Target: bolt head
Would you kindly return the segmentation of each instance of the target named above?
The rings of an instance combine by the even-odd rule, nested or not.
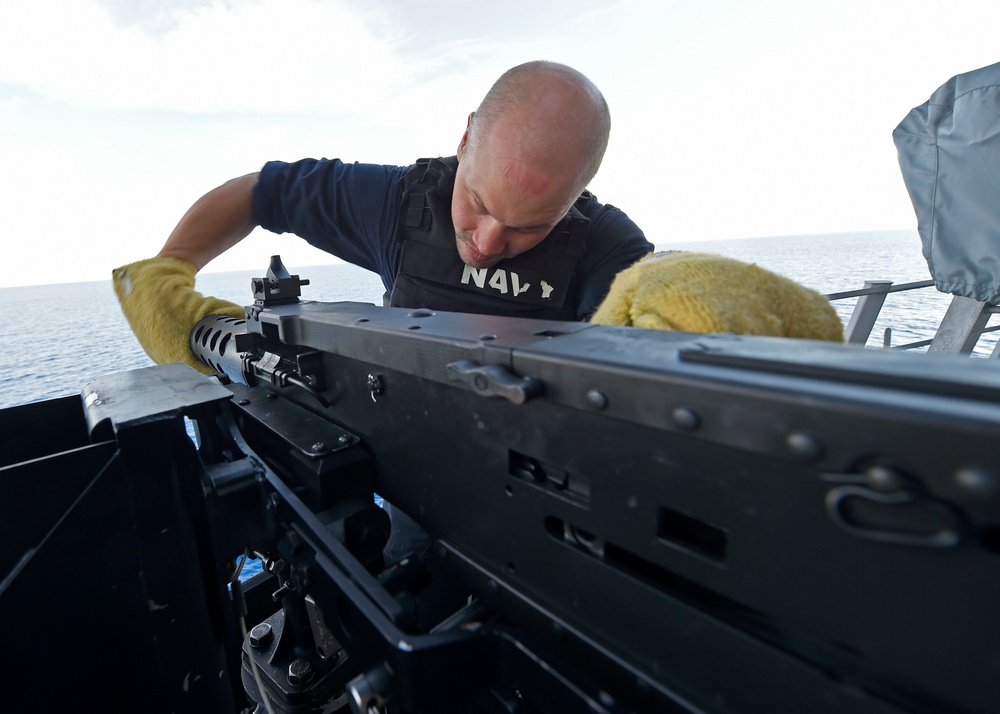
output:
[[[311,681],[315,673],[309,660],[304,658],[299,658],[290,663],[288,669],[288,679],[289,683],[295,686],[301,686]]]
[[[255,626],[251,631],[249,637],[249,642],[252,648],[264,648],[273,640],[273,631],[271,625],[265,621]]]

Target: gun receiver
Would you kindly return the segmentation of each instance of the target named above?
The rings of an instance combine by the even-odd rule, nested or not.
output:
[[[97,579],[118,584],[109,607],[106,588],[83,587],[76,600],[117,651],[74,662],[73,681],[88,692],[106,669],[116,670],[115,694],[143,697],[144,708],[239,710],[251,701],[255,711],[446,712],[888,712],[987,712],[1000,700],[1000,621],[993,611],[1000,578],[1000,375],[992,365],[944,355],[918,355],[774,338],[689,334],[335,303],[257,301],[241,321],[208,317],[191,334],[195,353],[224,374],[214,381],[176,364],[101,378],[86,389],[79,441],[40,455],[26,446],[7,460],[6,496],[75,459],[64,501],[77,503],[50,532],[69,539],[74,526],[102,553],[122,539],[115,519],[84,517],[90,506],[131,523],[128,557],[93,565]],[[41,613],[57,591],[57,541],[11,528],[1,603]],[[262,560],[263,571],[243,583],[231,577],[241,553]],[[30,654],[37,621],[17,640]],[[25,666],[15,668],[31,684],[42,677]],[[197,450],[185,431],[185,420],[197,429]],[[68,627],[68,614],[48,627]]]

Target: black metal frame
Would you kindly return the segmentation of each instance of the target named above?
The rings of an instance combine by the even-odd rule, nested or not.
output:
[[[1000,623],[993,612],[1000,545],[1000,373],[958,357],[893,353],[778,339],[694,335],[386,308],[347,303],[256,304],[243,324],[223,318],[199,326],[198,348],[230,374],[221,384],[176,364],[99,378],[82,397],[0,411],[4,464],[0,476],[2,502],[25,504],[4,518],[1,605],[14,620],[10,692],[37,707],[95,698],[109,708],[129,702],[150,711],[237,711],[266,690],[274,711],[321,711],[474,712],[987,711],[999,700]],[[381,556],[393,524],[373,502],[375,492],[416,523],[428,546],[397,563]],[[237,555],[262,556],[266,573],[228,588]],[[53,424],[73,425],[61,443],[48,443]],[[197,426],[198,452],[184,427]]]

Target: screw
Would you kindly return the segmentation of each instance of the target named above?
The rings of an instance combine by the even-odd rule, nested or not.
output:
[[[251,631],[249,637],[249,642],[252,648],[262,648],[267,646],[273,638],[273,631],[271,625],[266,621],[255,626]]]
[[[290,684],[296,686],[300,686],[309,682],[314,677],[314,672],[311,664],[309,660],[304,658],[299,658],[289,664],[287,677]]]

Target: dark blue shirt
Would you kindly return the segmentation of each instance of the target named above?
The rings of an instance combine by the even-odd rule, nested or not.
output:
[[[278,233],[291,232],[303,238],[312,245],[339,258],[379,274],[387,292],[391,291],[399,266],[399,244],[397,240],[397,223],[403,188],[401,180],[410,167],[355,163],[346,164],[337,159],[305,159],[294,163],[270,162],[264,166],[253,194],[254,219],[265,229]],[[584,276],[578,290],[577,316],[587,320],[603,299],[615,275],[653,249],[639,228],[619,209],[593,201],[585,214],[590,220],[586,251],[581,259],[579,275]]]

